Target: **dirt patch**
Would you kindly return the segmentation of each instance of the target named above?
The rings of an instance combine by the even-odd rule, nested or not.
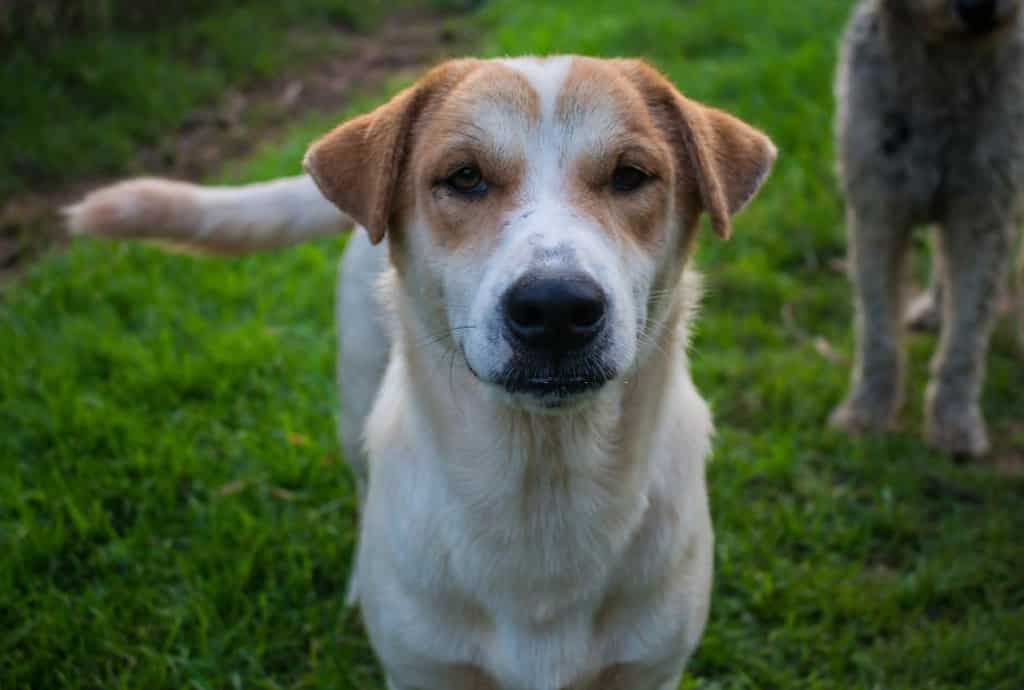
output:
[[[339,111],[355,90],[368,90],[403,72],[415,73],[434,61],[457,52],[466,42],[449,15],[408,13],[398,13],[370,35],[353,34],[350,27],[337,27],[349,37],[347,50],[278,77],[227,91],[218,102],[195,111],[184,124],[154,145],[142,148],[134,161],[116,176],[81,178],[57,187],[43,188],[5,200],[0,205],[0,289],[44,251],[61,246],[66,239],[58,210],[94,188],[122,177],[143,174],[196,180],[251,152],[257,146],[280,135],[289,123],[308,113]]]

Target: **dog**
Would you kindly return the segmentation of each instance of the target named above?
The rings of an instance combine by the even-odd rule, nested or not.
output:
[[[136,180],[96,192],[68,211],[74,233],[157,240],[230,254],[282,246],[342,230],[352,220],[366,231],[351,237],[339,276],[339,384],[346,402],[339,421],[343,447],[359,481],[361,532],[351,588],[391,690],[674,690],[707,622],[712,571],[712,536],[704,474],[712,433],[711,415],[687,373],[687,330],[700,288],[688,266],[702,213],[721,237],[730,235],[731,217],[750,201],[768,174],[777,152],[768,137],[735,117],[685,98],[658,72],[641,61],[561,57],[446,62],[378,109],[341,125],[314,143],[304,159],[308,175],[241,188],[209,189],[159,180]]]
[[[926,394],[925,439],[933,447],[957,455],[978,456],[988,452],[989,440],[980,404],[985,358],[1012,256],[1015,230],[1021,216],[1024,181],[1024,139],[1018,130],[1024,120],[1024,32],[1020,0],[865,0],[858,5],[843,39],[836,85],[838,171],[847,203],[847,227],[856,299],[857,354],[849,395],[831,416],[831,426],[852,433],[879,432],[892,428],[903,400],[904,359],[902,337],[905,269],[911,230],[919,225],[936,225],[938,284],[943,286],[942,332]],[[913,319],[922,319],[922,306],[915,306]]]

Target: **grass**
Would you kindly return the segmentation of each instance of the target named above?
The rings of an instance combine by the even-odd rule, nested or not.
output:
[[[246,84],[332,52],[344,51],[349,40],[337,27],[366,28],[381,16],[384,4],[376,0],[358,3],[351,0],[256,1],[236,4],[220,2],[205,10],[196,2],[186,18],[170,11],[168,21],[153,21],[146,31],[131,25],[115,25],[103,32],[37,31],[28,26],[20,33],[12,32],[0,45],[0,155],[0,198],[35,187],[61,182],[77,175],[124,172],[142,145],[151,144],[162,134],[183,124],[190,113],[232,85]]]
[[[226,262],[167,255],[145,247],[84,241],[41,262],[0,301],[0,684],[6,690],[112,688],[334,688],[363,690],[381,687],[370,649],[341,602],[353,541],[351,485],[334,437],[332,289],[343,240],[329,240],[273,255]],[[831,172],[830,84],[836,38],[850,2],[789,3],[767,12],[758,0],[694,3],[653,0],[623,9],[622,3],[493,0],[477,17],[482,54],[566,51],[649,56],[692,95],[729,109],[770,131],[783,153],[773,177],[726,244],[706,233],[698,261],[711,283],[693,350],[697,383],[713,403],[720,431],[709,479],[716,530],[716,588],[710,625],[682,687],[688,689],[1016,690],[1024,686],[1021,646],[1024,635],[1024,483],[977,466],[959,466],[922,446],[920,397],[933,338],[914,336],[907,432],[857,443],[823,429],[825,417],[843,393],[848,375],[782,322],[784,308],[801,331],[825,338],[847,357],[851,346],[849,288],[831,264],[844,255],[840,202]],[[1024,453],[1020,398],[1024,372],[1005,328],[995,337],[984,404],[1002,451]],[[323,119],[306,121],[225,177],[259,179],[295,172],[304,145],[330,123]],[[337,117],[359,112],[385,96],[378,94]]]

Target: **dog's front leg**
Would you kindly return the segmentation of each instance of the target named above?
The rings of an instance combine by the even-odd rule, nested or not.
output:
[[[932,446],[956,454],[981,455],[988,451],[988,437],[980,406],[980,398],[984,377],[985,358],[991,334],[998,316],[1002,290],[1011,258],[1011,227],[999,213],[987,217],[975,208],[963,208],[956,211],[940,231],[940,249],[946,269],[942,277],[948,288],[941,339],[932,366],[932,378],[926,394],[926,439]]]
[[[942,253],[938,246],[938,236],[931,242],[931,271],[928,287],[911,301],[907,308],[905,320],[906,325],[913,330],[925,332],[938,332],[941,326],[944,308],[943,304],[946,292],[942,276],[946,273],[942,265]],[[1024,251],[1020,255],[1021,267],[1007,283],[1005,299],[1000,299],[999,308],[1000,316],[1005,310],[1019,326],[1018,333],[1022,347],[1024,346],[1024,304],[1022,300],[1024,288]]]
[[[834,412],[830,420],[830,426],[850,433],[880,432],[890,429],[902,402],[903,386],[903,354],[902,350],[904,278],[910,226],[874,209],[851,209],[848,213],[848,231],[851,260],[851,276],[855,291],[857,351],[850,392],[847,398]]]

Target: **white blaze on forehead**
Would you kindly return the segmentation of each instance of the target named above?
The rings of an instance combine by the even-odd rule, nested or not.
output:
[[[557,56],[548,58],[526,57],[497,60],[502,64],[523,75],[534,89],[538,97],[541,122],[550,122],[554,119],[560,95],[568,76],[574,60],[573,56]]]
[[[540,150],[535,152],[540,156],[531,156],[532,161],[557,161],[559,167],[584,155],[600,155],[629,132],[623,117],[629,106],[623,102],[623,94],[607,84],[609,88],[595,88],[595,84],[587,84],[586,78],[573,77],[574,66],[583,66],[587,62],[572,56],[557,56],[546,58],[529,57],[500,60],[500,63],[524,76],[536,93],[539,107],[540,125],[539,135],[533,142]]]
[[[513,209],[503,240],[518,245],[518,254],[510,264],[516,275],[537,266],[539,256],[546,264],[570,262],[594,271],[587,258],[607,251],[609,244],[604,232],[584,219],[567,192],[574,169],[573,162],[582,155],[600,154],[609,144],[609,137],[620,130],[612,96],[600,88],[586,88],[586,99],[576,104],[571,100],[579,80],[572,75],[579,59],[570,55],[542,58],[530,57],[499,60],[500,64],[522,76],[534,91],[539,119],[523,138],[526,167],[518,208]],[[528,238],[523,246],[518,244],[523,237]]]

